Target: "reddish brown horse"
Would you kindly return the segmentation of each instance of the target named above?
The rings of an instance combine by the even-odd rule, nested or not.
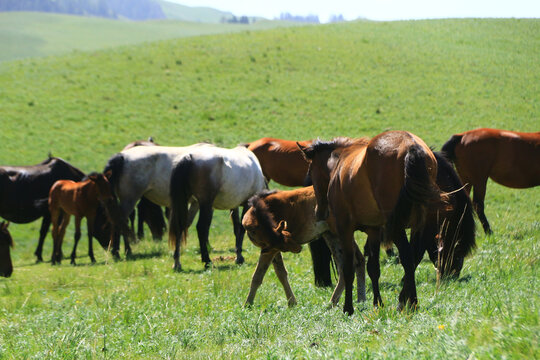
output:
[[[295,141],[286,140],[271,138],[262,138],[246,145],[252,151],[258,159],[265,177],[268,181],[273,180],[280,184],[291,187],[304,185],[309,165],[298,148]],[[300,141],[298,143],[305,147],[310,145],[313,141]]]
[[[345,279],[345,297],[344,312],[351,314],[354,312],[352,301],[354,242],[354,234],[356,230],[368,231],[384,228],[383,243],[393,242],[398,249],[400,260],[405,272],[403,288],[399,296],[399,308],[403,308],[407,303],[414,307],[417,303],[417,298],[414,273],[414,256],[405,232],[405,227],[411,227],[413,233],[422,227],[429,207],[447,200],[436,184],[437,164],[435,157],[427,145],[418,137],[410,133],[402,131],[389,131],[370,139],[365,138],[359,139],[338,138],[328,142],[315,141],[309,148],[298,145],[310,162],[309,172],[313,183],[317,200],[317,217],[324,220],[331,214],[335,220],[332,230],[340,238],[345,258],[343,271]]]
[[[454,163],[463,183],[468,184],[468,191],[473,190],[473,204],[486,234],[492,233],[489,223],[484,212],[484,202],[486,191],[487,179],[489,178],[502,185],[512,188],[528,188],[540,185],[540,132],[528,133],[482,128],[454,135],[443,145],[442,150]]]
[[[92,262],[95,263],[92,240],[96,212],[100,203],[104,205],[109,222],[114,225],[117,221],[116,213],[118,212],[117,205],[108,181],[106,175],[97,173],[92,173],[80,182],[76,182],[69,180],[59,180],[52,187],[49,194],[49,209],[53,226],[52,234],[53,236],[53,249],[52,264],[61,263],[62,253],[61,248],[66,229],[69,223],[71,215],[75,215],[75,242],[73,250],[71,254],[71,264],[75,264],[76,252],[76,248],[81,236],[81,222],[82,218],[86,217],[87,221],[89,245],[89,256]]]
[[[8,230],[9,222],[2,222],[0,225],[0,276],[6,277],[10,277],[13,271],[13,266],[12,264],[10,250],[13,245],[13,241],[11,236]]]

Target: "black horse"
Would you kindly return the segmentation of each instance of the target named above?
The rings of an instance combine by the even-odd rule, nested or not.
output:
[[[43,243],[51,223],[51,219],[47,201],[50,189],[57,180],[67,180],[80,181],[86,175],[81,171],[60,158],[50,156],[44,161],[34,166],[0,166],[0,217],[14,223],[23,224],[42,218],[38,245],[35,253],[38,262],[43,261],[42,255]],[[99,240],[102,246],[109,241],[101,236]],[[103,228],[103,222],[95,225]]]

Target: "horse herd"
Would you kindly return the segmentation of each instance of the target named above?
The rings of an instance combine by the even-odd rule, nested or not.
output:
[[[211,263],[208,251],[208,237],[214,209],[230,210],[236,242],[236,263],[243,264],[242,248],[244,232],[261,251],[246,303],[251,304],[268,268],[272,264],[283,286],[289,305],[296,303],[282,258],[281,252],[300,252],[303,244],[317,242],[324,245],[310,248],[315,270],[317,261],[329,272],[331,253],[338,271],[338,281],[330,302],[335,305],[345,289],[344,313],[353,314],[352,287],[356,274],[358,301],[365,300],[365,256],[373,290],[373,305],[383,305],[379,289],[379,253],[381,245],[387,247],[396,246],[404,273],[402,290],[399,296],[399,308],[417,305],[415,270],[426,251],[436,268],[438,277],[459,276],[465,257],[475,248],[475,210],[486,233],[492,232],[484,211],[484,201],[488,177],[507,187],[524,188],[540,185],[540,133],[526,133],[492,129],[476,129],[452,136],[443,146],[441,152],[433,152],[417,135],[404,131],[388,131],[371,138],[336,138],[330,141],[294,141],[266,138],[227,149],[204,143],[183,147],[158,146],[151,140],[132,143],[110,158],[102,173],[85,174],[61,159],[52,157],[34,166],[0,166],[0,217],[12,222],[26,223],[43,218],[36,255],[41,262],[44,238],[52,222],[53,247],[52,264],[59,263],[63,257],[61,247],[70,216],[75,215],[75,243],[70,262],[75,263],[82,217],[87,217],[90,260],[95,263],[92,245],[93,237],[115,256],[119,258],[120,236],[124,238],[126,256],[131,255],[130,240],[134,238],[133,211],[137,205],[140,236],[144,220],[148,223],[154,238],[161,238],[166,225],[161,207],[168,208],[169,226],[169,243],[174,249],[174,270],[181,271],[180,246],[186,241],[187,231],[198,211],[197,230],[202,260],[207,268]],[[0,224],[0,275],[9,277],[13,270],[9,250],[13,244],[6,221]],[[368,234],[363,253],[354,240],[354,233],[357,229]],[[268,191],[267,186],[269,180],[288,186],[301,188],[285,191]],[[410,227],[410,242],[404,231]]]

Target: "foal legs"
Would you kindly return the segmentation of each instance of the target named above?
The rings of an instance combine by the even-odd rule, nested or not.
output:
[[[74,246],[71,255],[71,264],[73,265],[77,264],[75,263],[76,253],[76,249],[81,236],[81,223],[82,217],[76,216],[75,217],[75,229],[74,242]]]
[[[267,271],[274,257],[278,252],[275,250],[270,250],[264,253],[261,249],[260,257],[255,270],[252,277],[249,293],[244,306],[252,305],[257,291],[260,286]]]
[[[205,264],[205,268],[209,268],[211,265],[211,261],[209,257],[208,248],[209,240],[208,242],[209,231],[212,219],[213,214],[213,210],[212,205],[202,204],[200,206],[199,219],[196,226],[198,234],[201,256],[202,262],[206,263]]]
[[[62,244],[65,234],[65,232],[70,220],[70,215],[60,210],[58,210],[56,216],[51,215],[51,219],[53,223],[53,236],[54,240],[52,262],[53,265],[57,263],[60,264],[62,259]],[[58,225],[58,218],[61,213],[62,219]],[[55,225],[56,227],[56,231],[54,231]]]
[[[284,289],[287,300],[289,306],[293,306],[297,304],[297,302],[288,281],[288,274],[283,262],[282,255],[279,251],[274,257],[272,261],[276,274]]]
[[[375,307],[380,306],[384,306],[380,292],[379,286],[380,270],[380,265],[379,258],[381,239],[382,234],[380,230],[376,229],[372,229],[366,231],[368,235],[366,246],[367,254],[368,258],[367,265],[368,274],[372,283],[373,293],[373,304]]]
[[[242,212],[241,216],[239,218],[239,213],[238,208],[232,209],[230,213],[233,224],[233,226],[236,242],[236,264],[244,264],[244,258],[242,255],[242,247],[245,230],[241,223],[241,220],[245,214],[247,210],[247,206],[244,206]]]

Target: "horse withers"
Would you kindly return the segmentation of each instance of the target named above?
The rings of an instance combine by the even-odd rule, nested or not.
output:
[[[94,222],[96,217],[96,213],[100,204],[104,207],[109,223],[114,225],[118,211],[115,199],[106,176],[111,174],[90,173],[86,178],[79,182],[67,180],[59,180],[52,186],[49,196],[49,209],[53,226],[52,234],[54,243],[53,247],[52,264],[60,263],[62,259],[62,253],[61,249],[66,229],[69,223],[71,215],[75,216],[75,241],[71,257],[71,264],[75,264],[76,254],[76,249],[81,236],[81,222],[83,218],[87,219],[88,236],[89,242],[88,249],[90,258],[92,263],[96,262],[93,251],[93,244],[92,240],[94,231]],[[114,227],[109,231],[113,232]]]
[[[13,240],[8,230],[9,222],[4,222],[4,221],[0,223],[0,276],[5,277],[10,277],[13,271],[13,267],[11,257],[11,249],[13,246]]]
[[[252,197],[249,201],[249,209],[243,218],[242,223],[251,241],[261,250],[256,269],[253,274],[249,293],[245,305],[252,305],[256,294],[271,263],[284,289],[289,306],[296,305],[296,299],[289,284],[287,271],[283,263],[282,252],[300,252],[301,246],[323,236],[335,259],[339,275],[339,279],[331,298],[331,304],[336,305],[344,288],[344,281],[342,269],[343,258],[339,240],[336,236],[329,232],[329,227],[326,221],[317,221],[315,214],[316,201],[313,186],[287,191],[262,192]],[[355,242],[355,267],[357,278],[358,301],[365,301],[365,264],[363,256]]]
[[[390,131],[378,135],[372,139],[364,138],[360,139],[338,138],[328,142],[316,141],[308,148],[298,145],[310,163],[309,173],[313,182],[317,201],[317,219],[326,219],[331,214],[336,222],[330,229],[339,236],[344,253],[345,300],[344,312],[353,314],[352,294],[354,247],[354,231],[359,230],[383,228],[382,243],[395,243],[405,273],[402,291],[399,296],[399,310],[408,304],[414,308],[417,303],[414,256],[405,231],[405,227],[411,227],[413,232],[422,227],[426,217],[428,206],[439,206],[446,201],[446,197],[436,184],[437,164],[435,157],[429,148],[419,137],[404,131]]]
[[[236,236],[236,261],[239,265],[245,261],[242,255],[242,246],[244,230],[237,215],[239,206],[244,206],[244,213],[247,209],[246,204],[249,198],[266,187],[266,183],[256,156],[242,145],[232,149],[227,149],[214,146],[207,146],[192,149],[182,157],[172,170],[170,182],[171,211],[169,225],[169,243],[174,249],[174,270],[181,270],[180,257],[180,242],[185,243],[190,220],[189,203],[197,202],[199,209],[199,217],[197,229],[202,260],[208,268],[211,263],[208,252],[208,236],[214,209],[225,210],[232,210],[234,231]]]
[[[453,135],[443,146],[441,150],[449,159],[453,161],[463,183],[467,185],[468,191],[473,191],[473,203],[477,214],[486,234],[493,233],[484,211],[484,203],[488,177],[501,185],[512,188],[528,188],[540,185],[540,132],[529,133],[495,129],[481,128]]]

